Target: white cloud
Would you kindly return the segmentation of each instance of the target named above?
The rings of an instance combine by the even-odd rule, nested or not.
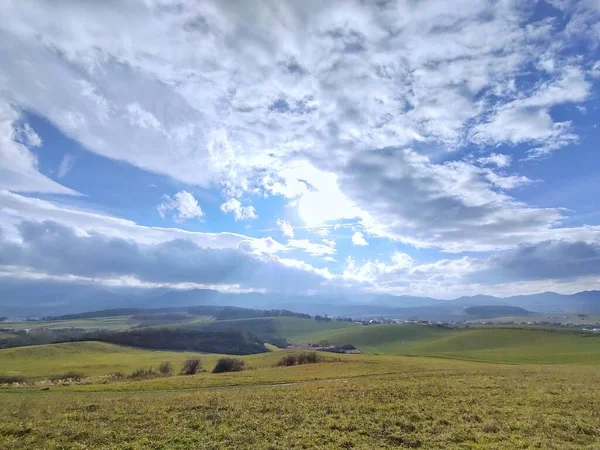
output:
[[[494,165],[499,168],[505,168],[511,165],[512,159],[511,155],[493,153],[485,157],[481,157],[477,159],[477,163],[478,162],[483,165]]]
[[[70,154],[65,154],[61,160],[60,162],[57,170],[57,174],[58,178],[62,178],[69,172],[70,172],[73,167],[75,162],[75,158]]]
[[[330,232],[329,228],[318,228],[312,231],[319,236],[324,237],[329,236]]]
[[[401,252],[394,252],[389,263],[377,260],[372,261],[370,260],[359,266],[350,256],[347,260],[347,267],[343,273],[343,277],[382,287],[389,287],[395,283],[400,285],[407,280],[399,278],[402,275],[407,275],[410,269],[414,267],[416,263],[409,255]]]
[[[19,136],[19,140],[25,145],[29,147],[41,147],[43,143],[41,138],[31,127],[28,123],[25,123],[22,128],[17,130],[17,135]]]
[[[288,242],[288,246],[292,248],[302,249],[307,253],[313,256],[331,255],[336,253],[335,247],[325,244],[325,245],[309,241],[308,239],[290,239]]]
[[[361,232],[356,231],[352,236],[352,241],[353,245],[358,246],[366,246],[369,244],[368,243]]]
[[[322,239],[322,242],[326,245],[333,248],[334,247],[336,246],[336,242],[330,239]]]
[[[242,206],[241,202],[234,198],[230,198],[219,207],[224,213],[233,212],[235,221],[254,219],[258,217],[255,210],[254,206]]]
[[[600,61],[596,61],[590,71],[591,76],[595,78],[600,78]]]
[[[565,30],[554,20],[532,16],[534,9],[512,1],[347,2],[343,8],[329,2],[275,2],[249,6],[242,2],[94,2],[84,7],[74,2],[2,2],[0,14],[10,19],[0,22],[0,60],[11,62],[0,67],[0,190],[70,194],[75,193],[40,173],[34,151],[43,141],[24,120],[29,112],[44,118],[88,151],[193,185],[219,187],[225,197],[221,209],[240,221],[257,213],[237,200],[255,195],[283,195],[306,225],[314,227],[345,219],[358,221],[365,232],[420,247],[433,247],[452,252],[497,250],[554,238],[596,240],[598,227],[563,227],[566,211],[559,206],[538,208],[519,198],[517,187],[533,182],[510,165],[512,156],[489,152],[498,147],[517,146],[512,157],[536,159],[579,141],[577,119],[557,114],[557,106],[577,106],[593,97],[589,77],[597,76],[598,62],[587,60],[598,38],[598,9],[596,0],[552,1],[565,12]],[[179,230],[142,227],[131,222],[32,199],[18,198],[4,192],[0,197],[20,211],[3,206],[2,213],[13,231],[20,214],[42,217],[44,213],[78,223],[85,232],[102,228],[107,235],[141,235],[136,240],[156,241],[185,233]],[[188,235],[194,241],[219,246],[242,245],[266,253],[282,251],[279,244],[226,233]],[[192,195],[182,191],[158,206],[162,215],[171,211],[178,220],[202,216],[202,210]],[[487,152],[479,159],[461,160],[462,150],[474,143]],[[292,224],[277,221],[285,236],[294,238]],[[326,228],[314,233],[324,238]]]
[[[222,184],[230,195],[258,188],[290,197],[301,193],[306,205],[299,204],[310,222],[320,215],[310,208],[319,205],[311,188],[299,178],[286,175],[298,159],[307,160],[316,169],[331,175],[317,191],[331,199],[347,199],[335,192],[335,167],[354,151],[427,141],[445,146],[461,145],[473,119],[478,122],[514,99],[515,79],[522,69],[540,60],[559,59],[560,45],[548,45],[567,38],[542,22],[523,27],[528,12],[510,2],[464,2],[452,9],[442,0],[415,4],[396,3],[384,4],[351,2],[342,12],[333,3],[265,5],[252,8],[236,3],[208,2],[183,4],[131,2],[126,5],[98,3],[84,9],[70,3],[58,6],[35,0],[26,6],[3,5],[3,13],[12,18],[0,27],[7,44],[0,48],[1,59],[17,61],[0,69],[5,87],[1,95],[43,116],[93,152],[196,185]],[[574,66],[563,70],[564,80],[545,87],[555,104],[584,99],[585,85]],[[350,215],[354,205],[334,201],[330,205]],[[66,16],[74,20],[58,29],[54,26]],[[541,107],[543,85],[534,92]],[[486,95],[493,93],[499,102],[490,104]]]
[[[95,211],[82,209],[79,205],[77,207],[24,196],[0,190],[0,226],[14,238],[17,234],[16,226],[22,220],[41,222],[47,219],[75,229],[81,234],[92,234],[97,233],[149,245],[169,241],[182,239],[191,241],[201,247],[220,249],[225,248],[235,248],[243,242],[251,242],[251,247],[263,249],[278,248],[282,250],[286,248],[269,238],[260,239],[233,233],[225,232],[211,233],[186,231],[178,228],[150,227],[137,224],[130,220],[114,217]]]
[[[38,171],[38,161],[36,155],[31,151],[30,147],[39,147],[43,144],[41,139],[28,123],[23,123],[23,116],[12,105],[3,101],[0,95],[0,189],[25,192],[37,192],[59,194],[76,194],[75,192],[57,183]]]
[[[570,121],[554,122],[550,112],[550,107],[561,104],[581,102],[589,96],[591,91],[591,84],[586,80],[583,72],[578,68],[568,66],[562,70],[560,77],[548,82],[540,82],[530,95],[521,97],[499,106],[489,121],[481,123],[473,128],[472,135],[473,141],[480,144],[494,144],[509,143],[513,145],[532,142],[539,145],[529,152],[529,158],[536,158],[577,141],[579,137],[572,132]]]
[[[130,103],[126,108],[128,114],[128,118],[131,124],[137,126],[141,128],[158,130],[159,132],[162,128],[158,119],[150,112],[144,109],[137,103]]]
[[[277,224],[279,227],[283,235],[289,238],[293,238],[294,236],[294,231],[293,227],[288,221],[281,219],[277,219]]]
[[[483,174],[493,185],[501,189],[509,190],[521,186],[531,183],[530,179],[524,176],[510,175],[511,176],[500,175],[496,173],[491,170],[484,170]]]
[[[180,191],[172,197],[165,195],[162,203],[157,206],[157,209],[162,218],[165,218],[168,212],[173,212],[174,219],[179,222],[194,218],[201,218],[204,214],[199,204],[192,194],[186,191]]]

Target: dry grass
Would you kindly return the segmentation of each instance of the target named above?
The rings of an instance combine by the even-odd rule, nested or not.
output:
[[[510,366],[399,358],[360,360],[356,357],[345,362],[265,369],[218,375],[207,374],[143,381],[138,384],[159,389],[147,391],[113,392],[121,383],[98,386],[104,392],[91,392],[83,395],[68,387],[46,391],[26,389],[20,392],[0,393],[0,449],[37,448],[207,448],[247,448],[266,449],[289,448],[471,448],[490,449],[523,448],[564,449],[596,448],[600,438],[600,375],[594,367],[554,366]],[[248,380],[254,375],[256,384],[243,387],[202,388],[216,377],[228,377],[231,382]],[[349,377],[310,382],[311,372],[326,372],[338,365],[344,366]],[[270,372],[273,381],[284,371],[290,379],[295,375],[304,382],[284,386],[266,385]],[[194,391],[171,391],[172,386],[186,380],[195,380],[197,384]],[[359,375],[367,366],[384,371],[394,369],[395,373]]]

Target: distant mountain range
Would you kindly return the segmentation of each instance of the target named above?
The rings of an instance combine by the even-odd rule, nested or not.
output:
[[[203,289],[182,291],[163,289],[108,289],[89,285],[34,281],[22,282],[4,279],[0,281],[0,316],[40,316],[66,314],[110,308],[132,307],[139,308],[151,308],[200,305],[225,305],[264,309],[280,308],[303,313],[352,317],[391,317],[405,319],[415,318],[431,320],[464,320],[465,308],[481,306],[508,306],[522,308],[526,313],[551,314],[600,314],[600,291],[585,291],[570,295],[563,295],[550,292],[501,298],[493,296],[480,295],[443,300],[426,297],[400,296],[385,294],[321,295],[295,295],[248,293],[235,294]]]

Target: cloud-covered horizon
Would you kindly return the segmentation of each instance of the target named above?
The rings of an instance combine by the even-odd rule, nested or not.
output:
[[[6,252],[0,270],[17,277],[30,272],[104,280],[128,276],[145,283],[219,284],[257,291],[308,292],[337,288],[449,297],[462,294],[564,291],[600,287],[600,202],[593,194],[600,182],[594,168],[600,165],[596,147],[600,84],[599,3],[593,0],[368,2],[270,1],[251,6],[244,2],[193,2],[157,1],[52,3],[40,0],[0,5],[0,71],[0,225]],[[71,246],[59,256],[60,245]]]

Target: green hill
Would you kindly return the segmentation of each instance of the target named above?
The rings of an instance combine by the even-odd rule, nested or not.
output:
[[[49,329],[72,328],[79,328],[89,330],[101,329],[112,330],[122,330],[131,327],[132,323],[129,316],[123,315],[124,316],[102,317],[87,318],[64,320],[38,321],[2,323],[0,328],[15,329],[35,329],[44,328]]]
[[[574,363],[600,363],[600,336],[590,335],[572,331],[541,329],[485,327],[455,330],[447,330],[419,325],[399,324],[397,325],[372,325],[355,328],[318,333],[302,336],[300,342],[315,342],[326,340],[333,344],[353,344],[363,352],[372,353],[440,357],[490,362],[517,363],[547,363],[551,364]]]
[[[194,352],[150,350],[99,342],[72,342],[67,343],[42,345],[0,349],[0,375],[21,375],[35,379],[40,379],[74,370],[82,373],[87,376],[107,375],[112,372],[121,372],[128,373],[140,368],[158,367],[161,362],[167,361],[171,362],[177,372],[186,359],[198,356],[202,361],[204,367],[210,370],[220,355]],[[243,357],[251,367],[273,366],[281,357],[278,352],[251,355]]]
[[[40,378],[73,370],[83,372],[86,376],[101,375],[119,371],[128,372],[141,367],[157,366],[161,361],[171,361],[178,365],[194,354],[186,352],[153,351],[97,342],[74,342],[69,343],[19,347],[0,350],[0,372],[5,375],[22,375],[27,377]]]
[[[506,316],[528,316],[535,315],[535,313],[519,307],[499,305],[485,305],[481,306],[474,306],[465,308],[464,312],[465,314],[474,316],[480,319],[488,319]]]
[[[355,327],[315,333],[294,337],[293,341],[300,343],[315,343],[325,340],[333,344],[345,344],[349,343],[354,345],[362,351],[370,353],[397,353],[397,350],[402,348],[403,344],[412,341],[417,341],[435,338],[446,335],[450,331],[426,326],[407,324],[391,324],[389,325],[371,325],[365,326],[359,325]]]
[[[229,320],[194,322],[178,325],[179,328],[190,328],[199,329],[205,331],[242,331],[254,333],[263,336],[275,336],[288,339],[294,341],[301,339],[305,336],[317,333],[343,329],[362,328],[360,325],[352,322],[324,321],[317,321],[313,319],[308,319],[293,317],[266,317],[264,318],[257,318]]]

